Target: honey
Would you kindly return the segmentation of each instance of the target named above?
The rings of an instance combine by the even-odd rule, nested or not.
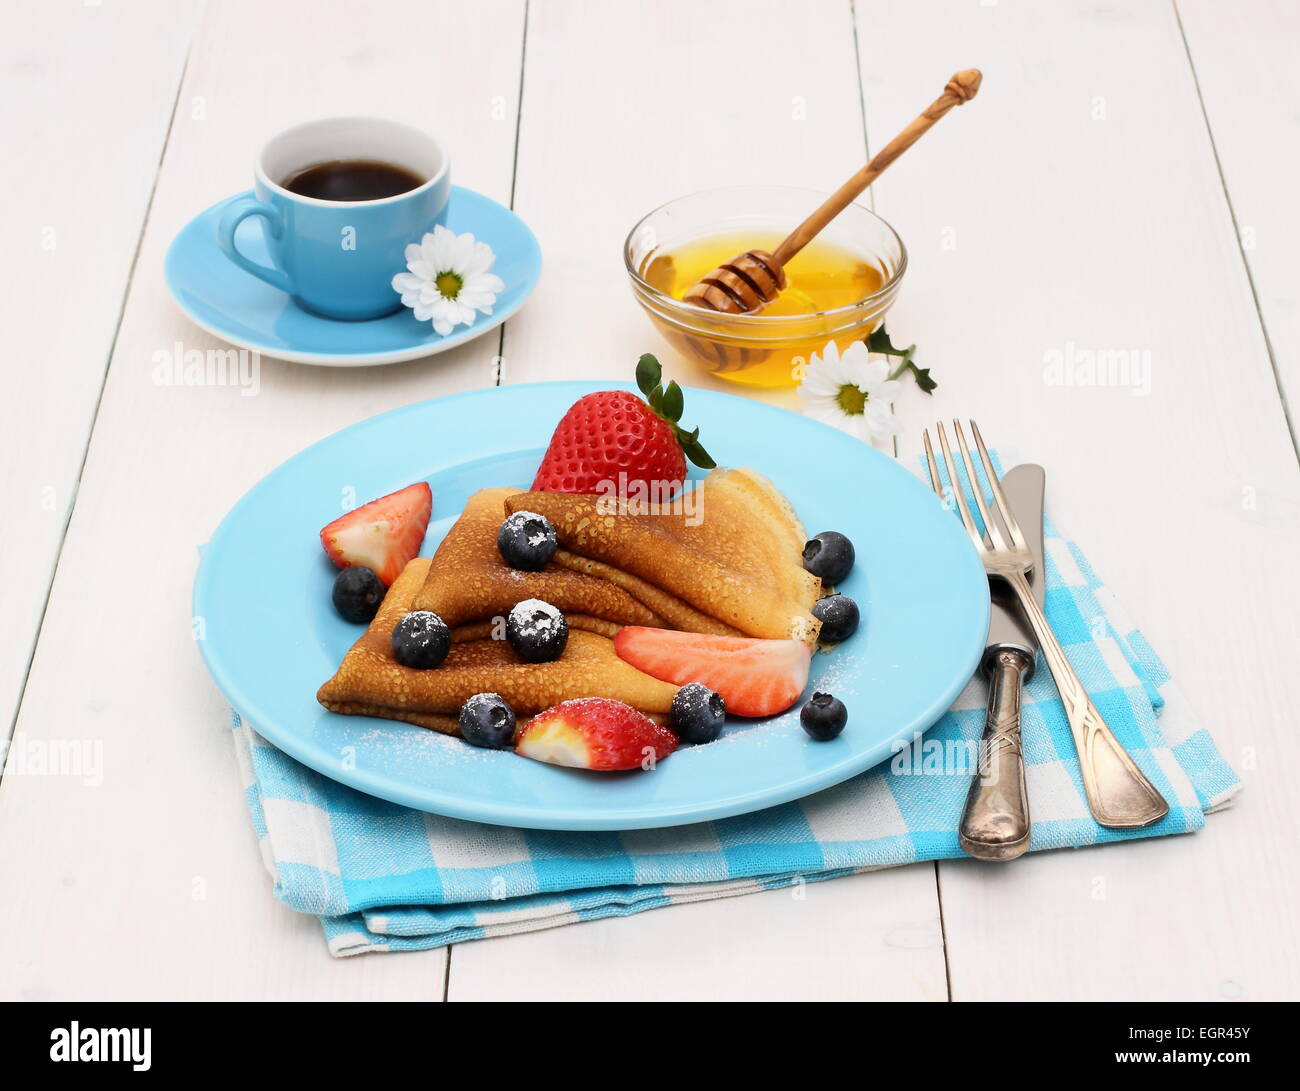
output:
[[[871,260],[829,241],[814,239],[784,267],[788,286],[759,313],[765,318],[786,318],[780,323],[747,322],[734,316],[711,317],[708,312],[693,320],[689,330],[650,311],[659,328],[680,351],[719,377],[743,383],[767,387],[788,386],[798,382],[811,353],[818,352],[831,339],[843,350],[853,341],[865,338],[882,320],[888,300],[864,316],[829,316],[823,313],[857,303],[878,292],[887,277]],[[775,250],[785,231],[746,230],[708,236],[664,252],[650,252],[641,266],[641,275],[653,288],[678,301],[701,277],[748,249]]]

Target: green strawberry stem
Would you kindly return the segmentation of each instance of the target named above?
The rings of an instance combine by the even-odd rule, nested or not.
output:
[[[686,457],[696,466],[706,469],[713,469],[717,464],[699,442],[699,427],[689,432],[679,424],[684,408],[684,396],[681,388],[676,381],[670,381],[666,389],[662,385],[662,368],[656,357],[649,353],[641,355],[636,368],[636,384],[653,412],[668,425]]]

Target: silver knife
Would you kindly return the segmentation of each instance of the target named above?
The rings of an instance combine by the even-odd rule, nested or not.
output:
[[[982,664],[990,684],[985,732],[981,741],[979,771],[972,782],[959,830],[959,841],[966,854],[985,861],[1005,861],[1017,858],[1027,849],[1030,838],[1030,822],[1020,730],[1022,684],[1032,675],[1038,642],[1014,595],[1002,580],[991,580],[992,605],[988,641]],[[1003,475],[1001,483],[1010,507],[1027,540],[1034,561],[1029,581],[1037,602],[1042,605],[1046,581],[1043,572],[1043,513],[1045,474],[1041,466],[1024,463]]]

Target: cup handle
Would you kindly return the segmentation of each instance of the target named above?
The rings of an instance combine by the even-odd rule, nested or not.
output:
[[[282,230],[282,222],[279,212],[271,206],[246,196],[240,198],[228,206],[222,215],[217,228],[218,242],[224,254],[239,267],[285,293],[291,294],[292,290],[287,276],[281,270],[254,262],[240,253],[235,244],[235,233],[238,226],[247,217],[255,215],[263,217],[272,238],[279,238]]]

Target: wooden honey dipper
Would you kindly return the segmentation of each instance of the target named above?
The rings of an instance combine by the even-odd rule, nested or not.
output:
[[[774,252],[748,250],[707,274],[682,297],[684,302],[719,312],[739,314],[750,313],[773,301],[786,284],[784,266],[832,220],[873,183],[877,177],[951,109],[975,97],[983,77],[978,69],[969,69],[957,73],[950,79],[939,97],[784,239]]]

